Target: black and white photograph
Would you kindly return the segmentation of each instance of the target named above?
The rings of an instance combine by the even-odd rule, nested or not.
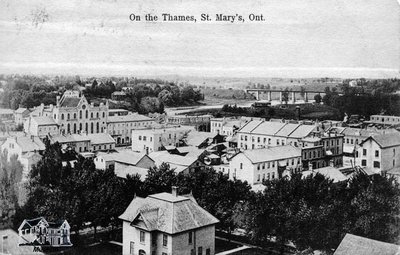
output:
[[[0,255],[276,255],[400,255],[400,0],[104,0],[0,0]]]

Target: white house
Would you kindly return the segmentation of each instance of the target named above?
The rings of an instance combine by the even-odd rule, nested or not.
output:
[[[18,136],[14,137],[8,137],[6,141],[1,145],[1,152],[7,151],[8,161],[12,156],[16,156],[21,163],[23,167],[23,171],[22,180],[26,179],[31,169],[32,165],[36,164],[41,158],[40,152],[45,150],[45,146],[43,142],[37,137],[31,136],[30,137],[24,136]]]
[[[356,164],[372,172],[377,173],[384,173],[393,169],[400,167],[400,133],[394,133],[384,134],[371,136],[361,142],[359,147],[356,153]]]
[[[162,193],[151,195],[145,198],[135,197],[123,214],[119,217],[123,222],[123,249],[122,254],[129,254],[150,255],[154,254],[167,255],[181,255],[196,254],[215,255],[215,224],[219,223],[216,218],[199,206],[196,201],[192,196],[179,196],[177,192],[177,188],[173,187],[172,194],[168,193]]]
[[[132,151],[143,152],[147,151],[150,152],[158,151],[163,149],[167,146],[175,146],[177,147],[183,144],[184,139],[193,128],[188,126],[182,127],[174,126],[176,127],[163,127],[151,129],[138,129],[132,131]]]
[[[35,136],[42,138],[43,138],[50,134],[51,135],[55,135],[59,134],[59,129],[57,124],[51,117],[45,116],[41,116],[39,117],[31,117],[27,118],[24,124],[24,131],[29,134]]]
[[[24,220],[18,229],[19,234],[20,238],[20,244],[24,245],[50,245],[55,247],[68,246],[72,246],[70,239],[70,226],[66,220],[62,220],[55,222],[48,222],[44,217],[40,217],[34,219]]]
[[[231,158],[229,163],[230,167],[229,172],[229,177],[232,179],[238,179],[243,181],[247,181],[250,185],[262,184],[262,180],[270,180],[279,178],[293,171],[301,171],[302,162],[301,161],[301,149],[290,145],[274,147],[260,149],[246,150],[237,154]]]
[[[29,116],[30,112],[30,110],[26,108],[19,107],[18,109],[14,111],[14,120],[17,126],[18,125],[23,125],[25,121]]]

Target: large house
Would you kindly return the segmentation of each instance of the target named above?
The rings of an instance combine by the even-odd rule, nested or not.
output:
[[[240,152],[231,158],[229,164],[229,177],[232,179],[247,181],[251,186],[261,184],[265,180],[270,180],[280,178],[293,172],[297,172],[301,171],[302,164],[301,157],[301,148],[295,147],[291,145],[284,146],[274,147],[250,150],[247,150]]]
[[[32,135],[42,138],[46,137],[48,135],[55,135],[59,134],[59,130],[58,125],[53,119],[53,118],[46,116],[42,116],[40,117],[31,117],[27,118],[24,124],[24,131],[29,134]]]
[[[21,163],[23,167],[23,171],[22,180],[24,181],[27,177],[33,165],[40,161],[41,157],[39,153],[45,150],[45,146],[43,142],[37,137],[33,136],[27,137],[29,136],[14,136],[12,137],[8,137],[5,142],[1,146],[1,152],[7,151],[7,156],[8,156],[7,160],[11,160],[11,157],[16,156]]]
[[[385,173],[395,168],[400,167],[400,133],[390,133],[388,134],[384,134],[371,136],[364,140],[360,145],[356,153],[356,164],[372,172],[377,173]]]
[[[136,129],[150,128],[155,124],[154,120],[146,116],[135,113],[134,114],[130,114],[124,115],[109,116],[107,122],[107,130],[110,135],[115,139],[117,145],[123,145],[130,144],[131,142],[132,131]]]
[[[176,126],[174,127],[164,127],[148,129],[138,129],[132,131],[132,150],[139,152],[149,152],[159,151],[164,149],[168,146],[176,146],[174,147],[182,146],[186,137],[187,137],[189,132],[193,130],[193,128],[188,126],[182,127]]]
[[[66,246],[71,246],[70,235],[70,226],[66,220],[62,220],[55,222],[49,222],[43,217],[32,219],[23,221],[18,229],[19,234],[20,238],[20,245],[50,245],[55,247]]]
[[[196,254],[215,255],[215,224],[219,223],[216,218],[199,206],[196,201],[191,195],[185,196],[179,196],[176,187],[173,187],[172,193],[162,193],[151,195],[145,198],[135,197],[123,214],[119,217],[123,222],[123,249],[122,254],[129,254],[150,255],[154,254],[167,255],[181,255]]]
[[[100,105],[96,106],[92,103],[90,105],[84,95],[80,95],[79,91],[66,90],[61,99],[58,95],[56,105],[44,106],[43,104],[35,108],[31,114],[31,116],[47,116],[53,118],[58,125],[61,133],[64,134],[75,134],[83,132],[90,134],[95,133],[103,133],[107,126],[108,108],[109,110],[108,102],[104,103],[100,103]]]

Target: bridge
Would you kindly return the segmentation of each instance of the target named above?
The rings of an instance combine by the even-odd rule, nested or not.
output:
[[[284,90],[272,89],[245,89],[246,94],[247,93],[254,94],[256,98],[256,100],[260,100],[260,95],[263,94],[267,94],[267,99],[268,101],[272,101],[272,93],[279,93],[279,101],[283,103],[283,94]],[[307,90],[303,91],[304,94],[303,99],[304,97],[304,102],[308,102],[309,100],[309,94],[320,94],[322,98],[326,93],[324,91],[312,90]],[[296,94],[302,94],[301,90],[290,90],[289,93],[289,102],[294,103],[296,102]],[[338,93],[338,95],[343,95],[343,93]]]

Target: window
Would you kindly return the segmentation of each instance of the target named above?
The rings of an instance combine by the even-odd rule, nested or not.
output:
[[[207,248],[206,251],[206,255],[211,255],[211,251],[210,248]]]
[[[163,234],[163,246],[167,246],[168,244],[168,239],[166,238],[168,238],[166,234]]]
[[[362,160],[361,164],[362,166],[366,166],[366,160]]]
[[[240,169],[243,169],[243,163],[240,163]]]
[[[202,247],[198,247],[198,255],[202,255]]]
[[[140,136],[137,138],[140,140],[142,140],[142,137]]]
[[[64,114],[61,114],[61,119],[64,120]]]
[[[130,254],[133,255],[134,253],[134,242],[130,242]]]
[[[375,157],[379,157],[379,151],[377,150],[375,150]]]
[[[144,231],[140,231],[140,242],[143,243],[145,242],[145,232]]]
[[[193,232],[189,232],[188,235],[188,243],[191,244],[192,244],[193,240]]]
[[[80,109],[79,114],[79,118],[82,119],[82,111]]]
[[[363,149],[363,156],[366,156],[367,154],[367,150],[365,149]]]
[[[275,179],[275,173],[273,171],[272,175],[272,179]]]
[[[374,168],[380,168],[380,162],[378,161],[374,161],[373,164]]]
[[[257,181],[260,181],[260,174],[258,174]]]

